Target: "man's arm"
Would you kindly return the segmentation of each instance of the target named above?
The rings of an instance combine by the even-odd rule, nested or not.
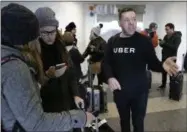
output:
[[[38,89],[37,85],[34,83],[27,65],[20,61],[12,61],[3,66],[6,66],[10,68],[8,70],[4,69],[4,75],[2,75],[6,78],[3,83],[3,93],[6,99],[8,104],[16,119],[26,131],[69,131],[70,129],[80,127],[78,128],[84,127],[84,126],[86,122],[86,116],[84,112],[76,110],[66,111],[59,113],[44,113],[41,104],[42,103],[37,89]]]
[[[90,54],[90,50],[91,42],[93,41],[90,41],[86,49],[83,54],[83,57],[85,58]]]
[[[111,64],[112,49],[112,45],[111,47],[112,43],[112,40],[115,38],[111,37],[108,41],[108,42],[105,49],[104,59],[102,65],[103,68],[102,68],[104,72],[104,74],[106,78],[107,81],[108,79],[113,77],[112,69]]]
[[[181,42],[181,37],[180,36],[176,36],[173,41],[174,42],[170,43],[163,44],[163,47],[165,47],[169,48],[173,50],[177,50]]]
[[[101,38],[99,44],[100,42],[100,45],[98,49],[96,51],[98,55],[104,55],[106,45],[106,41]]]
[[[163,69],[161,61],[157,58],[156,53],[152,44],[151,41],[147,40],[146,46],[145,50],[146,48],[145,57],[148,64],[151,69],[152,70],[156,72],[161,72],[165,69]]]
[[[84,62],[84,58],[79,51],[79,50],[74,48],[74,49],[71,50],[73,51],[70,51],[71,58],[73,62],[74,64],[74,62],[79,63],[83,63]]]

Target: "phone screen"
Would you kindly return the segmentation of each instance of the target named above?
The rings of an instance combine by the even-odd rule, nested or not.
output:
[[[58,64],[54,67],[57,69],[59,69],[67,65],[64,63],[60,63],[62,64]]]

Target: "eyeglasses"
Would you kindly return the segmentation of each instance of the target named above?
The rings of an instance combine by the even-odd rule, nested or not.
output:
[[[46,37],[47,36],[52,35],[50,36],[56,35],[57,30],[55,29],[56,30],[48,31],[41,31],[41,35]]]

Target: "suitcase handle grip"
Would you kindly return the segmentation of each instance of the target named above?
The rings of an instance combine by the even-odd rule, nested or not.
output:
[[[96,117],[100,116],[99,115],[99,111],[93,111],[92,114]]]

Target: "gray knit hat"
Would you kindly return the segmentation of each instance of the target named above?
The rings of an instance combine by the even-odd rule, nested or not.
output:
[[[39,22],[40,28],[46,26],[57,26],[58,28],[59,24],[59,23],[55,16],[55,13],[51,8],[47,7],[40,7],[42,8],[38,8],[35,13],[36,16]]]

